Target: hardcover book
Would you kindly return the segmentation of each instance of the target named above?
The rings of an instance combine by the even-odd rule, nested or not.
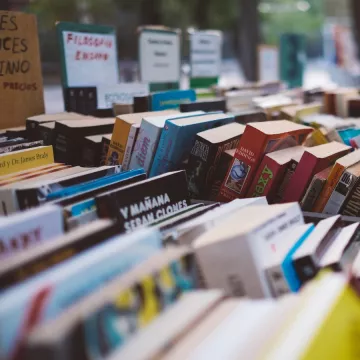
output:
[[[342,175],[346,169],[360,162],[360,151],[353,151],[347,155],[338,159],[335,163],[321,192],[318,199],[315,204],[313,208],[313,212],[321,212],[323,211]]]
[[[166,110],[168,111],[156,112],[148,112],[129,114],[122,115],[116,117],[114,128],[106,160],[107,164],[122,164],[124,157],[129,136],[130,132],[134,132],[133,125],[141,124],[143,118],[147,116],[157,116],[175,114],[179,112],[172,110]]]
[[[139,133],[130,162],[130,169],[143,168],[148,174],[151,169],[152,164],[157,150],[159,141],[166,121],[170,119],[171,120],[204,114],[203,112],[199,111],[195,112],[191,112],[186,114],[178,113],[180,114],[172,114],[160,116],[154,116],[144,117],[141,123]]]
[[[180,104],[185,103],[190,103],[196,101],[196,92],[191,89],[187,90],[174,90],[162,92],[153,93],[150,97],[151,97],[151,111],[158,111],[172,109],[178,109]]]
[[[99,218],[116,218],[122,231],[131,231],[141,226],[149,224],[169,214],[171,214],[190,205],[185,171],[178,171],[161,175],[157,177],[126,186],[116,190],[102,194],[96,197],[96,205],[98,212]]]
[[[295,172],[288,185],[284,195],[284,202],[300,201],[312,178],[315,174],[334,164],[336,160],[346,155],[351,151],[351,147],[336,142],[332,142],[327,144],[317,146],[312,148],[308,148],[304,153],[295,171]]]
[[[110,133],[113,131],[115,120],[114,118],[104,118],[102,119],[94,118],[83,120],[71,120],[57,121],[55,125],[55,157],[57,162],[61,162],[72,165],[79,165],[81,160],[81,139],[87,136]]]
[[[174,120],[167,120],[164,129],[162,133],[150,173],[150,177],[162,174],[171,171],[177,170],[185,167],[183,162],[187,161],[197,133],[213,128],[233,122],[234,122],[234,116],[220,113],[215,113],[211,114],[203,115]]]
[[[274,203],[276,198],[276,194],[282,182],[286,176],[286,172],[289,165],[293,158],[297,158],[302,156],[306,148],[302,146],[295,146],[289,148],[273,152],[265,155],[260,165],[248,192],[246,197],[258,197],[265,196],[269,203]]]
[[[7,258],[17,253],[21,253],[30,248],[40,244],[46,241],[50,241],[63,233],[63,219],[62,208],[55,206],[47,206],[35,210],[19,213],[0,220],[0,258],[2,259]]]
[[[31,331],[41,324],[55,318],[77,302],[95,292],[107,282],[116,277],[127,272],[160,250],[161,246],[160,234],[154,230],[148,229],[142,229],[133,234],[114,237],[103,243],[61,263],[2,293],[0,300],[0,351],[1,357],[9,359],[18,359],[24,356],[24,346]]]
[[[246,126],[236,123],[232,123],[201,132],[196,135],[195,141],[190,154],[187,166],[188,187],[189,187],[190,196],[195,199],[208,199],[211,191],[211,187],[213,183],[215,171],[219,163],[221,154],[226,150],[235,149],[238,145],[240,139]]]
[[[252,123],[247,125],[241,139],[235,154],[235,158],[227,173],[219,194],[218,201],[229,201],[235,198],[245,197],[258,168],[263,158],[267,153],[302,144],[305,140],[307,135],[312,132],[312,128],[294,123],[284,120],[278,121],[271,121],[259,123]]]

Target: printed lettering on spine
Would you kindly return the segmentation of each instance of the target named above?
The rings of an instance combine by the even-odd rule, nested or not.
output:
[[[150,85],[150,91],[157,91],[175,89],[179,89],[180,73],[180,39],[181,35],[180,30],[171,29],[164,27],[153,27],[149,26],[140,28],[139,35],[139,57],[140,77],[141,81]]]
[[[149,224],[166,216],[189,206],[190,204],[185,171],[179,171],[162,175],[127,186],[117,190],[100,195],[96,197],[97,208],[99,217],[104,218],[116,218],[124,231],[131,231],[141,226]]]
[[[25,125],[25,119],[36,114],[44,113],[43,84],[40,59],[38,35],[36,17],[32,15],[15,12],[0,11],[0,106],[2,114],[0,124],[0,128],[4,128]]]
[[[221,72],[222,50],[222,33],[219,31],[212,31],[209,30],[205,31],[193,31],[189,32],[190,62],[191,69],[190,88],[205,88],[217,84]]]

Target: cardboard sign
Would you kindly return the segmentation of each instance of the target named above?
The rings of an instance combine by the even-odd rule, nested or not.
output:
[[[162,30],[158,30],[145,28],[141,30],[139,41],[139,49],[140,77],[142,82],[146,82],[152,84],[156,83],[161,84],[174,84],[176,85],[164,87],[164,89],[178,88],[180,77],[180,35],[178,31]]]
[[[220,76],[222,55],[222,36],[220,32],[210,31],[198,31],[196,32],[190,33],[190,54],[191,76],[193,78],[216,78]]]
[[[57,27],[60,46],[62,69],[62,80],[64,88],[69,87],[73,87],[96,86],[100,84],[116,84],[119,80],[116,36],[114,28],[105,26],[67,23],[58,23]]]
[[[260,45],[258,48],[258,80],[261,82],[268,82],[279,81],[280,76],[279,75],[280,68],[279,59],[279,51],[278,47],[274,46],[264,45]]]
[[[0,120],[0,128],[14,127],[24,125],[28,117],[44,113],[43,83],[42,78],[39,50],[39,44],[36,19],[34,15],[31,15],[15,12],[0,11],[0,107],[1,111]]]
[[[149,88],[148,84],[136,83],[122,83],[124,84],[110,85],[97,85],[97,109],[107,109],[112,108],[114,103],[129,104],[133,104],[133,98],[136,96],[147,96],[149,93]]]

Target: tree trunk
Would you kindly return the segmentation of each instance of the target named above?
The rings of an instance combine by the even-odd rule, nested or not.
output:
[[[247,81],[258,81],[257,66],[257,61],[258,55],[257,50],[260,40],[259,18],[258,7],[259,0],[238,0],[239,21],[238,24],[238,45],[237,50],[238,58],[241,64],[244,75]]]
[[[142,0],[141,5],[141,19],[142,25],[163,25],[162,23],[161,10],[161,0]]]
[[[208,29],[209,19],[208,20],[209,10],[209,0],[196,0],[195,7],[195,24],[196,24],[198,28],[203,30]]]
[[[357,48],[357,55],[359,60],[360,58],[360,1],[358,0],[349,0],[350,2],[350,11],[352,14],[352,19],[354,32],[354,36]]]

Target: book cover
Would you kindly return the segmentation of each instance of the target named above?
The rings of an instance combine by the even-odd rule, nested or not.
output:
[[[248,190],[264,155],[271,152],[302,144],[309,133],[312,132],[312,128],[294,123],[284,120],[278,121],[271,121],[259,123],[252,123],[247,125],[241,139],[235,154],[234,160],[228,171],[221,188],[218,201],[230,201],[236,198],[245,197]]]
[[[295,171],[295,172],[288,185],[284,195],[284,202],[300,201],[308,185],[312,178],[316,173],[321,171],[334,164],[336,160],[346,155],[351,151],[351,147],[336,142],[332,142],[327,144],[317,146],[312,148],[308,148],[304,153]]]
[[[46,241],[50,241],[63,233],[63,219],[62,208],[53,205],[40,208],[33,211],[24,212],[10,216],[0,220],[0,257],[2,260],[11,256],[17,253],[21,253],[30,248],[38,245]]]
[[[111,132],[110,134],[102,134],[85,137],[86,138],[82,139],[83,144],[81,148],[82,154],[81,161],[80,165],[86,167],[98,167],[100,166],[102,147],[102,141],[104,136],[111,136]]]
[[[165,112],[148,112],[129,114],[121,115],[116,117],[114,128],[107,156],[106,163],[110,165],[111,164],[122,164],[129,135],[131,128],[133,124],[141,124],[143,118],[147,116],[151,116],[173,114],[174,110],[168,110]]]
[[[115,118],[105,118],[101,119],[97,118],[86,118],[88,119],[76,120],[69,120],[57,121],[55,125],[55,158],[57,162],[61,162],[72,165],[79,165],[81,161],[81,146],[82,144],[81,139],[87,136],[110,133],[113,131],[115,120]]]
[[[246,126],[236,123],[232,123],[201,132],[196,135],[195,141],[191,150],[186,170],[187,171],[188,185],[191,198],[196,199],[207,199],[209,198],[214,178],[214,173],[220,160],[222,152],[236,148],[243,133]]]
[[[265,196],[269,203],[274,203],[276,198],[276,193],[286,175],[287,168],[294,157],[297,158],[302,156],[306,148],[302,146],[295,146],[289,148],[273,152],[265,155],[252,182],[247,194],[247,197],[258,197]]]
[[[33,148],[22,150],[15,151],[10,153],[0,154],[0,171],[1,175],[5,175],[14,173],[30,169],[49,164],[54,163],[54,159],[53,148],[50,146],[40,146],[42,147]]]
[[[169,214],[174,213],[179,210],[188,207],[190,204],[185,171],[179,171],[162,175],[120,188],[120,189],[102,194],[96,197],[96,202],[99,218],[113,218],[118,220],[119,228],[123,231],[131,231],[141,226],[146,225]]]
[[[211,99],[196,100],[198,101],[185,103],[180,104],[180,111],[183,112],[189,112],[198,111],[211,112],[218,111],[225,112],[227,111],[226,107],[226,103],[225,99],[209,98]]]
[[[316,202],[313,208],[313,212],[322,212],[324,209],[329,199],[341,177],[345,170],[351,166],[355,165],[356,163],[360,162],[360,151],[353,151],[347,155],[337,160],[334,165],[328,177],[327,181]]]
[[[112,134],[110,135],[106,135],[102,137],[101,146],[101,155],[100,166],[104,166],[106,163],[106,159],[108,151],[110,145],[111,139]]]
[[[202,111],[198,111],[196,112],[190,112],[186,114],[180,113],[161,116],[154,116],[144,117],[141,124],[138,137],[135,144],[133,153],[131,158],[130,169],[143,168],[149,174],[158,146],[161,134],[167,120],[174,120],[178,118],[182,118],[204,114]]]
[[[133,234],[113,237],[105,242],[43,272],[22,283],[3,292],[0,301],[0,356],[9,359],[18,359],[22,356],[27,337],[35,327],[58,316],[72,305],[99,289],[104,284],[117,276],[125,273],[161,249],[161,240],[160,235],[157,231],[149,229],[142,229]]]
[[[153,93],[151,96],[151,111],[158,111],[172,109],[178,109],[181,103],[190,103],[196,101],[196,92],[192,89],[187,90],[174,90],[162,92]]]
[[[302,210],[310,212],[311,211],[321,192],[327,181],[332,169],[332,167],[328,167],[322,171],[316,174],[315,174],[308,187],[303,198],[302,199],[300,203]]]
[[[185,167],[183,162],[187,161],[197,133],[213,128],[233,122],[235,121],[232,115],[217,113],[212,114],[198,115],[199,116],[173,120],[167,120],[164,127],[150,172],[150,177],[162,174],[171,171],[177,170]]]
[[[338,214],[345,201],[360,177],[360,163],[358,163],[352,166],[351,166],[343,172],[331,195],[324,208],[323,213],[327,214],[332,215]]]
[[[129,170],[130,163],[131,159],[137,139],[139,132],[140,128],[140,124],[133,124],[131,127],[129,134],[127,143],[125,149],[123,161],[122,163],[122,167],[124,171]]]

